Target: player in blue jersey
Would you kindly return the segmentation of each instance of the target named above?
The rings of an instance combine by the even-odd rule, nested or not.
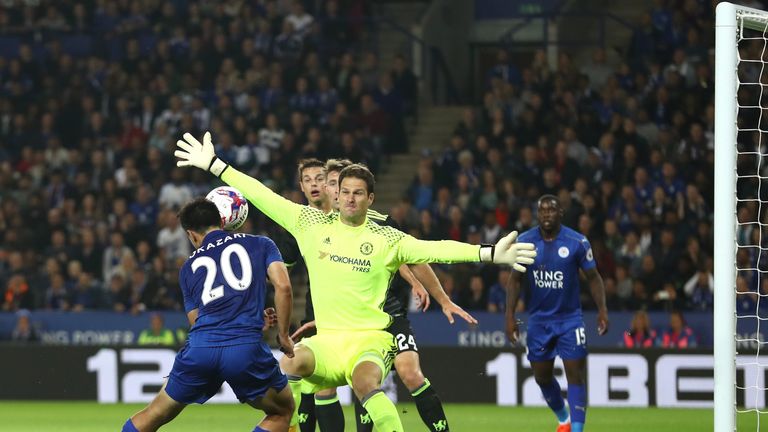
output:
[[[229,384],[240,401],[265,412],[266,416],[253,431],[287,431],[294,408],[293,398],[285,376],[281,371],[267,344],[262,340],[263,314],[267,277],[275,287],[275,303],[278,319],[278,340],[286,356],[293,357],[293,344],[288,334],[292,304],[291,286],[286,267],[275,244],[266,237],[227,232],[220,229],[221,219],[216,206],[202,197],[184,205],[179,214],[181,224],[196,249],[180,270],[180,282],[186,311],[191,327],[187,343],[178,354],[166,383],[152,402],[129,419],[123,427],[122,432],[154,431],[174,418],[190,403],[203,403],[218,392],[224,381]]]
[[[527,339],[528,357],[533,369],[534,376],[548,405],[555,413],[559,422],[557,432],[583,432],[586,414],[586,372],[587,342],[580,301],[580,288],[579,275],[580,269],[587,278],[592,296],[598,308],[597,328],[600,335],[607,333],[609,323],[608,319],[603,281],[596,267],[591,246],[585,236],[561,224],[563,213],[558,198],[552,195],[543,195],[538,202],[538,226],[521,234],[517,241],[533,243],[538,254],[526,273],[513,272],[509,282],[506,311],[506,333],[511,342],[516,343],[519,337],[518,324],[515,312],[521,289],[521,278],[524,282],[526,307],[529,314]],[[568,385],[568,407],[563,399],[560,387],[553,374],[554,360],[557,354],[562,358]]]

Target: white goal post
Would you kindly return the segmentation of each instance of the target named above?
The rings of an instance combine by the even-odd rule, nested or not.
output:
[[[714,431],[719,432],[730,432],[736,430],[737,413],[743,412],[737,408],[736,353],[736,342],[747,341],[738,338],[737,327],[736,290],[737,271],[745,270],[760,275],[760,268],[737,268],[737,201],[760,200],[759,194],[756,198],[737,196],[737,159],[738,155],[737,134],[741,132],[761,134],[759,142],[768,131],[757,125],[738,125],[738,120],[741,109],[758,111],[760,120],[764,112],[768,113],[768,98],[762,102],[763,88],[768,82],[763,76],[763,71],[768,63],[768,46],[764,45],[760,58],[741,58],[739,51],[739,42],[760,39],[768,45],[768,12],[721,2],[716,9],[715,84],[715,195],[714,228],[714,276],[715,280],[714,303]],[[759,68],[757,82],[740,82],[738,74],[740,63],[744,66]],[[741,85],[760,86],[749,90],[759,95],[757,101],[745,101],[740,105],[738,91]],[[757,331],[761,320],[756,309],[754,315],[745,316],[757,324],[755,343],[759,350],[762,342]],[[764,158],[760,147],[742,152],[759,160]],[[765,391],[765,388],[750,387],[751,383],[746,383],[740,390]],[[755,176],[761,181],[759,161]],[[757,407],[758,426],[761,412]],[[745,223],[759,224],[759,219]]]

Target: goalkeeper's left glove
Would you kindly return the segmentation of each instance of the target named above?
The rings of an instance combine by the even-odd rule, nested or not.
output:
[[[498,264],[506,264],[510,265],[517,271],[522,273],[527,269],[522,265],[528,265],[533,263],[537,254],[533,243],[517,243],[516,241],[518,234],[516,230],[509,234],[498,241],[496,245],[483,245],[480,249],[480,259],[484,262],[492,262]]]
[[[173,153],[178,158],[177,165],[179,167],[193,166],[210,172],[219,178],[229,166],[227,163],[216,157],[213,144],[212,144],[210,132],[205,132],[202,144],[189,133],[185,133],[182,140],[177,140],[177,147],[180,148]]]

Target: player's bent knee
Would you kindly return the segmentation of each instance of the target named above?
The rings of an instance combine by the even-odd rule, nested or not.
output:
[[[271,388],[266,395],[260,400],[248,403],[254,407],[263,410],[266,414],[290,419],[295,409],[295,405],[292,393],[288,385],[278,392]]]
[[[377,364],[369,362],[364,362],[357,366],[353,372],[352,377],[352,386],[356,395],[360,398],[375,390],[380,388],[381,378],[381,371]]]
[[[309,377],[314,373],[315,363],[314,355],[312,351],[300,345],[294,352],[294,357],[290,358],[286,356],[282,357],[279,362],[281,369],[288,375],[294,375],[304,377]]]
[[[296,357],[290,358],[284,356],[279,363],[282,370],[288,375],[294,375],[304,377],[309,376],[312,372],[307,373],[307,368],[300,358]]]
[[[541,386],[545,386],[551,384],[551,383],[554,379],[554,377],[550,376],[535,376],[534,378],[537,385]]]
[[[358,379],[353,379],[352,386],[355,393],[359,398],[371,392],[380,388],[379,380],[371,379],[368,377],[362,377]]]

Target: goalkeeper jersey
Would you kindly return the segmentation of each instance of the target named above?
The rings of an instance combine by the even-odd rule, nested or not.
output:
[[[355,227],[343,224],[336,212],[326,214],[309,206],[294,203],[275,193],[260,182],[230,167],[220,176],[227,184],[240,190],[253,205],[293,235],[296,239],[308,269],[317,328],[319,333],[325,330],[383,330],[389,326],[391,318],[383,309],[388,288],[393,276],[401,264],[435,262],[447,263],[480,261],[479,246],[450,241],[422,241],[393,228],[379,225],[367,218],[362,225]]]
[[[409,301],[410,291],[410,284],[396,271],[393,277],[388,290],[383,310],[391,316],[402,316],[407,315],[407,309]],[[282,229],[274,238],[286,265],[290,268],[294,267],[302,257],[296,239],[291,235]],[[383,214],[369,208],[367,215],[370,220],[380,225],[390,226],[399,230],[399,224],[387,215]],[[311,293],[311,284],[308,284],[305,302],[305,314],[301,323],[304,324],[315,319]]]

